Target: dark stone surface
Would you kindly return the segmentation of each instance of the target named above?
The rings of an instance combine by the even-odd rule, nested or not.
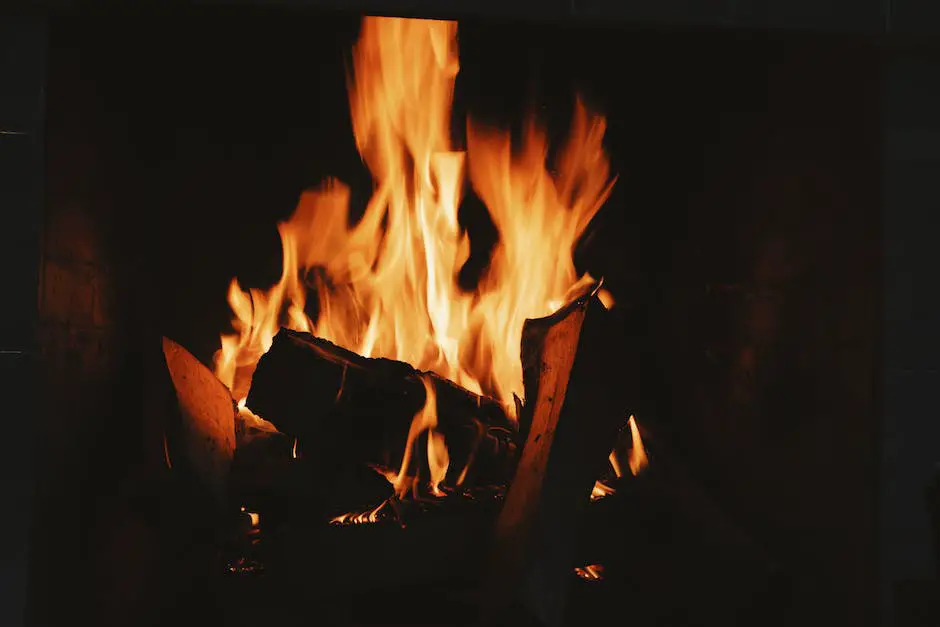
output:
[[[0,284],[3,289],[0,308],[0,395],[3,399],[5,420],[2,451],[0,455],[0,486],[7,502],[0,524],[0,623],[13,626],[24,624],[28,574],[27,568],[33,494],[33,442],[36,411],[35,377],[37,270],[39,258],[39,232],[42,215],[42,118],[46,36],[45,25],[40,19],[0,18],[0,80],[3,96],[0,100]]]
[[[738,26],[746,27],[871,32],[883,31],[886,26],[886,13],[891,2],[887,0],[730,0],[732,7],[732,23]]]
[[[889,30],[896,32],[902,32],[926,34],[936,34],[940,29],[940,4],[929,0],[893,0],[888,3],[889,9]]]
[[[932,0],[638,0],[631,2],[616,0],[400,0],[177,0],[171,3],[155,0],[143,0],[134,6],[164,9],[187,4],[304,8],[386,15],[441,18],[478,17],[535,21],[638,24],[665,27],[749,28],[801,31],[855,32],[876,35],[928,35],[940,33],[940,6]],[[94,0],[10,0],[6,5],[37,11],[63,12],[79,7],[116,7],[120,4]]]
[[[553,0],[549,2],[534,2],[527,0],[468,2],[457,1],[439,2],[432,0],[358,0],[344,2],[335,0],[199,0],[206,4],[252,4],[262,6],[302,6],[359,11],[377,14],[446,17],[461,16],[536,20],[571,21],[678,26],[757,28],[797,30],[818,30],[877,33],[886,31],[890,0],[637,0],[629,3],[616,0]],[[919,2],[926,5],[920,12],[933,10],[925,7],[929,0],[910,0],[911,4]],[[917,28],[925,28],[922,22]]]
[[[940,223],[936,209],[940,197],[937,186],[940,163],[940,56],[893,54],[886,65],[884,92],[885,96],[884,333],[884,361],[883,378],[884,426],[882,436],[880,511],[882,588],[885,624],[919,624],[904,621],[918,602],[916,590],[930,590],[930,580],[936,572],[932,557],[925,491],[940,462],[940,425],[935,417],[940,413],[936,392],[940,384],[940,337],[936,322],[940,317],[940,290],[934,287],[939,264],[936,237]],[[903,583],[918,580],[924,582],[920,588]]]
[[[43,21],[23,18],[0,18],[0,79],[4,96],[0,105],[0,168],[3,183],[0,187],[0,260],[0,280],[4,293],[3,315],[0,319],[0,349],[29,351],[35,349],[36,290],[37,268],[39,257],[39,232],[42,216],[42,130],[44,73],[46,40]]]

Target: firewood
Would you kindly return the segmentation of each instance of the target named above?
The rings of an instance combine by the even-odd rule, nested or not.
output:
[[[367,358],[309,334],[281,329],[268,352],[261,359],[254,374],[246,405],[291,437],[299,439],[304,456],[324,472],[323,479],[335,479],[335,473],[351,464],[384,466],[397,469],[413,417],[425,404],[425,392],[421,377],[430,376],[437,398],[438,430],[446,440],[450,461],[446,484],[455,485],[468,462],[473,461],[465,478],[467,484],[503,481],[511,475],[517,457],[515,443],[516,427],[501,405],[491,398],[474,394],[450,381],[431,373],[420,373],[407,364],[393,360]]]
[[[527,431],[526,443],[497,525],[491,562],[482,604],[484,625],[501,625],[519,621],[551,627],[561,625],[577,549],[577,539],[595,478],[600,474],[623,420],[622,414],[593,410],[600,395],[609,395],[615,407],[620,399],[626,407],[626,392],[617,372],[610,371],[606,357],[617,322],[615,312],[607,311],[598,298],[599,284],[588,293],[547,318],[526,321],[522,351],[526,401],[520,422]]]
[[[166,432],[169,446],[176,454],[167,453],[171,464],[189,469],[203,485],[207,488],[220,504],[224,503],[228,490],[229,473],[235,450],[235,404],[227,388],[216,378],[212,372],[180,345],[164,337],[163,342],[164,359],[176,392],[181,420]]]

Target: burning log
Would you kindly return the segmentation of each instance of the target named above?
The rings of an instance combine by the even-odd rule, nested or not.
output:
[[[526,321],[523,336],[523,361],[526,402],[520,421],[527,433],[526,444],[497,524],[493,555],[482,612],[485,624],[507,624],[511,621],[549,626],[561,625],[576,554],[577,539],[594,482],[603,466],[623,419],[622,415],[590,410],[601,395],[624,395],[624,386],[603,362],[587,357],[607,354],[615,317],[599,302],[599,284],[591,292],[547,318]]]
[[[429,377],[437,398],[437,423],[435,430],[444,436],[450,460],[445,485],[466,485],[504,481],[510,476],[516,459],[515,426],[501,405],[493,399],[475,394],[433,373],[421,373],[405,363],[393,360],[367,358],[309,334],[281,328],[268,352],[260,360],[254,374],[247,402],[250,408],[274,424],[278,430],[299,440],[304,457],[314,461],[319,470],[334,469],[352,464],[397,467],[413,418],[424,406],[426,393],[422,377]]]

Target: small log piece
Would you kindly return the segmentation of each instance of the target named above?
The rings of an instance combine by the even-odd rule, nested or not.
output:
[[[606,310],[598,298],[599,283],[588,293],[549,317],[525,322],[522,347],[526,402],[520,421],[528,431],[525,447],[497,524],[491,563],[482,601],[482,618],[485,625],[529,624],[550,627],[561,626],[577,550],[577,540],[594,481],[602,469],[624,418],[622,413],[599,410],[597,400],[606,394],[605,405],[626,408],[625,386],[618,373],[609,370],[605,359],[617,328],[614,313]]]

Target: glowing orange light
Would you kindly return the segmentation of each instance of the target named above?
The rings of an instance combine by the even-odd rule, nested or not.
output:
[[[363,355],[398,359],[499,399],[512,416],[516,412],[513,394],[524,395],[519,350],[523,320],[550,314],[593,278],[577,274],[571,257],[575,244],[610,192],[613,182],[602,143],[606,121],[577,103],[569,137],[551,168],[547,165],[548,146],[545,133],[530,120],[521,147],[511,146],[509,132],[491,130],[469,119],[466,152],[456,149],[450,138],[452,96],[459,65],[454,21],[366,17],[354,50],[349,95],[355,142],[376,183],[374,192],[359,223],[349,226],[349,189],[339,181],[327,180],[319,189],[304,193],[290,219],[279,225],[283,254],[281,278],[270,290],[244,289],[233,279],[228,292],[234,333],[224,335],[216,359],[216,373],[240,402],[246,397],[255,363],[269,348],[280,325],[312,333]],[[456,218],[466,178],[486,205],[500,233],[489,268],[473,293],[459,287],[456,276],[470,253],[470,241]],[[315,320],[306,315],[307,286],[301,277],[313,278],[318,306]],[[602,292],[602,302],[612,306],[611,294]]]

